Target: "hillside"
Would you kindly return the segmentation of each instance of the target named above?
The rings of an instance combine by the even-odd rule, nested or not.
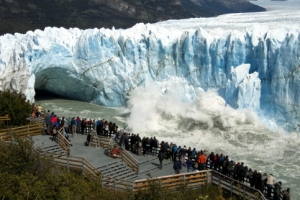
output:
[[[103,27],[110,28],[114,26],[116,28],[128,28],[139,22],[150,23],[171,19],[179,19],[195,17],[208,17],[231,12],[261,11],[263,9],[251,4],[245,0],[235,0],[245,2],[242,4],[232,4],[228,3],[224,4],[221,0],[135,0],[25,0],[0,0],[0,35],[7,33],[16,33],[14,32],[24,33],[29,30],[42,29],[48,26],[63,27],[67,28],[76,27],[83,29],[92,28],[99,28]],[[249,5],[255,6],[248,10]],[[231,2],[233,0],[229,0],[225,2]],[[238,6],[240,8],[231,8]]]

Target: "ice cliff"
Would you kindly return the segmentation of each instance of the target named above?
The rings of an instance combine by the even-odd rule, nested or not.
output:
[[[47,28],[43,31],[39,30],[25,34],[5,35],[0,37],[0,90],[7,88],[24,92],[30,101],[34,102],[35,89],[47,90],[65,97],[108,106],[123,106],[126,102],[126,97],[134,88],[154,82],[167,81],[171,76],[183,79],[191,86],[195,88],[201,88],[205,91],[210,90],[216,91],[228,104],[237,109],[251,108],[260,115],[266,116],[290,130],[297,126],[300,116],[299,109],[300,99],[300,36],[299,31],[285,29],[266,31],[252,29],[242,32],[237,30],[228,32],[216,31],[218,33],[212,34],[201,28],[180,30],[167,28],[161,26],[138,24],[132,28],[124,30],[104,29],[91,29],[87,30],[56,28]]]

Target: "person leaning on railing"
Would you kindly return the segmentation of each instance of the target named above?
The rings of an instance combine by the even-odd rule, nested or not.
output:
[[[272,174],[269,174],[268,178],[267,176],[267,183],[266,181],[267,189],[267,198],[270,198],[271,197],[271,193],[274,183],[275,179]]]

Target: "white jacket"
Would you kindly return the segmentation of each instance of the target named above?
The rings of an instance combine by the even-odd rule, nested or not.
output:
[[[267,178],[267,183],[265,184],[270,185],[274,185],[275,178],[271,175],[270,174]]]

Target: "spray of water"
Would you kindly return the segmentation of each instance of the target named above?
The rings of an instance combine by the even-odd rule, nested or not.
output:
[[[268,129],[267,126],[261,123],[262,120],[251,109],[241,110],[236,110],[227,105],[225,100],[212,91],[204,91],[199,88],[193,88],[179,78],[170,78],[165,82],[147,84],[147,86],[137,88],[132,91],[128,99],[128,110],[130,114],[127,119],[127,125],[131,132],[138,133],[143,136],[155,136],[161,140],[172,142],[178,145],[184,145],[197,148],[197,150],[204,149],[227,155],[232,159],[244,162],[250,167],[257,169],[263,172],[272,173],[286,185],[291,186],[300,184],[299,175],[300,153],[299,149],[300,141],[297,133],[285,133],[279,130],[275,131]],[[295,192],[300,192],[294,186]]]

